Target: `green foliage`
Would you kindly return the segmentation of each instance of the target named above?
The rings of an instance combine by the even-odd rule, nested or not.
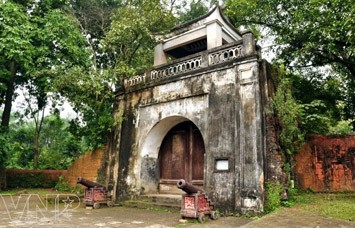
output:
[[[22,106],[21,115],[34,120],[34,128],[32,128],[33,166],[37,167],[38,161],[39,141],[42,129],[44,111],[49,102],[51,95],[55,95],[56,92],[53,87],[55,78],[60,76],[76,65],[87,66],[89,62],[89,54],[86,50],[86,46],[85,39],[81,33],[76,20],[70,15],[69,11],[64,10],[67,1],[48,0],[46,1],[2,1],[0,4],[0,67],[0,107],[4,104],[4,108],[1,125],[8,129],[10,121],[10,114],[12,106],[12,102],[15,97],[15,89],[21,86],[23,91],[26,91],[25,101]],[[14,157],[19,158],[20,154],[25,154],[18,151],[22,148],[18,147]],[[16,163],[11,155],[11,163]],[[58,96],[52,99],[56,103]],[[11,142],[12,147],[16,144]],[[16,167],[17,163],[12,166]]]
[[[71,164],[74,159],[80,155],[83,150],[81,139],[76,139],[69,131],[69,121],[61,119],[57,116],[48,116],[44,119],[43,132],[39,139],[40,144],[39,149],[40,150],[38,168],[41,169],[66,169]],[[10,130],[0,136],[0,140],[2,139],[6,142],[0,146],[8,158],[5,163],[6,168],[25,169],[29,169],[33,168],[33,138],[34,124],[32,121],[24,122],[17,118],[17,121],[10,123]]]
[[[12,1],[3,2],[3,0],[0,4],[0,53],[1,53],[0,57],[1,64],[6,64],[10,60],[14,60],[25,65],[28,65],[30,61],[31,51],[33,47],[31,43],[31,38],[32,36],[31,31],[34,27],[30,24],[29,20],[29,16],[25,11],[25,7]],[[8,69],[7,67],[1,69],[2,71]]]
[[[287,154],[291,154],[297,151],[304,141],[304,133],[300,129],[301,116],[302,112],[302,108],[293,97],[292,94],[290,81],[287,77],[290,73],[283,68],[285,67],[281,67],[278,74],[279,78],[279,81],[276,93],[272,103],[272,106],[279,119],[281,129],[280,136],[280,140],[281,146]]]
[[[68,98],[75,111],[81,114],[79,117],[70,121],[70,132],[78,139],[84,137],[87,143],[85,150],[92,149],[101,145],[105,144],[112,125],[112,105],[114,101],[114,92],[112,89],[112,81],[115,80],[108,74],[98,74],[92,71],[87,71],[80,67],[72,69],[66,74],[57,80],[55,85],[62,95]],[[66,83],[70,80],[70,84]]]
[[[323,78],[323,76],[315,72],[308,72],[306,77],[302,77],[298,74],[288,74],[287,77],[291,85],[293,97],[300,103],[302,111],[300,128],[307,134],[312,133],[329,135],[351,133],[353,132],[351,125],[352,123],[352,119],[345,120],[350,116],[346,115],[347,110],[345,107],[347,103],[344,91],[348,90],[347,86],[342,78],[336,77],[329,77]],[[347,130],[339,133],[335,130],[336,126],[344,122],[349,123]],[[346,127],[343,123],[342,126]]]
[[[267,182],[266,185],[266,194],[265,205],[264,209],[265,213],[269,213],[274,211],[281,207],[282,206],[281,201],[281,195],[284,191],[284,187],[280,183],[276,182]]]
[[[350,135],[354,134],[353,128],[351,124],[352,122],[351,120],[348,120],[344,121],[340,121],[334,126],[330,127],[330,134],[333,135]]]
[[[64,1],[40,1],[22,2],[8,1],[0,3],[0,66],[1,64],[0,81],[1,85],[0,102],[6,99],[5,106],[6,111],[11,109],[9,101],[13,99],[13,95],[5,97],[4,91],[13,90],[19,86],[25,85],[29,92],[37,101],[37,109],[42,110],[47,103],[47,93],[51,91],[52,81],[53,77],[60,76],[63,72],[76,65],[86,65],[89,56],[85,47],[85,40],[80,31],[75,20],[66,12],[62,8],[65,3]],[[34,109],[30,105],[26,109]],[[38,110],[31,110],[32,113]],[[3,123],[6,127],[8,123]],[[8,114],[4,112],[3,115]]]
[[[72,162],[76,158],[80,155],[83,149],[79,140],[74,138],[73,134],[69,131],[70,125],[68,121],[62,119],[58,116],[52,115],[45,118],[43,125],[42,135],[40,138],[40,144],[39,169],[66,169]]]
[[[346,78],[345,81],[346,87],[342,90],[347,92],[344,92],[344,100],[343,104],[341,104],[344,108],[344,119],[350,120],[352,127],[354,133],[355,131],[355,80],[354,80],[351,78]]]
[[[115,77],[128,77],[136,73],[151,67],[153,60],[153,50],[155,45],[154,34],[171,28],[175,20],[175,19],[171,12],[167,11],[160,2],[159,0],[145,0],[141,1],[130,1],[123,7],[119,7],[112,17],[112,22],[109,30],[101,43],[106,54],[111,57],[111,62],[110,66],[114,73]]]
[[[155,43],[154,34],[171,27],[175,20],[174,16],[165,7],[159,0],[153,0],[135,1],[123,1],[118,4],[113,4],[114,8],[109,9],[104,1],[100,1],[92,5],[79,1],[74,4],[74,8],[79,21],[87,40],[87,45],[92,57],[91,59],[90,66],[77,66],[70,69],[58,79],[57,77],[54,84],[58,92],[63,96],[67,98],[74,108],[81,116],[71,122],[71,132],[77,137],[85,137],[88,149],[92,149],[106,143],[112,127],[115,124],[112,116],[113,111],[112,109],[116,93],[122,89],[122,82],[124,78],[130,77],[138,73],[151,67],[153,62],[153,51]],[[95,19],[91,17],[88,11],[92,6],[95,14],[102,12],[106,12],[110,17],[106,15],[102,19]],[[94,23],[92,25],[87,24],[85,18]]]
[[[6,151],[8,150],[8,138],[6,133],[1,132],[0,137],[0,169],[4,168],[7,160],[7,155]]]
[[[317,100],[315,100],[311,102],[311,103],[303,105],[303,122],[302,120],[303,127],[308,133],[325,134],[327,134],[331,125],[331,119],[327,113],[327,108],[323,101]]]
[[[292,81],[293,87],[293,94],[297,101],[305,105],[304,115],[305,119],[304,131],[317,133],[329,133],[329,127],[334,127],[337,121],[350,120],[354,131],[355,127],[355,49],[355,21],[354,17],[355,5],[352,0],[336,0],[332,1],[322,0],[316,0],[310,1],[302,0],[226,0],[226,12],[236,27],[243,26],[262,29],[274,41],[273,50],[276,55],[275,62],[283,63],[294,72],[297,81]],[[316,107],[314,101],[317,100],[322,101],[322,107]],[[321,109],[327,108],[327,112],[314,112],[314,108]],[[318,120],[322,126],[315,126]],[[343,103],[340,108],[339,102]]]
[[[232,17],[235,24],[240,25],[260,25],[268,28],[271,33],[275,35],[275,40],[278,45],[280,57],[295,66],[303,66],[307,65],[320,66],[331,64],[344,70],[350,75],[355,76],[354,65],[354,57],[355,41],[354,36],[355,30],[355,20],[353,16],[355,10],[355,6],[351,0],[336,0],[332,1],[322,0],[314,0],[312,1],[304,0],[227,0],[227,14]]]
[[[190,1],[189,7],[186,7],[187,3],[186,1],[183,2],[184,6],[182,10],[182,12],[180,8],[179,17],[179,22],[182,23],[190,21],[199,17],[207,13],[208,12],[208,8],[204,2],[205,1],[199,0],[192,0],[194,1]]]
[[[64,176],[60,176],[54,188],[56,190],[62,192],[78,193],[82,193],[82,188],[78,187],[72,188],[66,180],[65,182],[65,178]]]

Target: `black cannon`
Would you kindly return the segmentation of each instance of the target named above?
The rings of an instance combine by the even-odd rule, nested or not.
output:
[[[213,204],[206,194],[205,191],[189,183],[182,179],[177,182],[177,187],[187,193],[182,195],[182,199],[181,208],[180,214],[182,218],[197,218],[199,222],[203,223],[205,220],[205,215],[209,215],[213,220],[217,219],[217,215],[214,210],[214,206]]]
[[[83,178],[78,176],[77,183],[84,185],[86,188],[84,194],[84,202],[87,207],[91,207],[95,209],[99,208],[102,204],[110,207],[114,206],[111,195],[107,188],[102,185]]]
[[[200,192],[204,192],[205,191],[187,182],[183,179],[182,179],[177,182],[177,187],[182,190],[188,194],[192,194]]]
[[[100,187],[104,187],[104,186],[95,182],[93,182],[89,180],[85,179],[81,177],[78,177],[77,182],[78,183],[83,185],[88,188]]]

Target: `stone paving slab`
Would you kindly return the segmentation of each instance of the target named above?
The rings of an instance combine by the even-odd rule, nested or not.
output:
[[[189,227],[219,228],[220,227],[264,228],[285,227],[290,228],[297,227],[331,228],[335,227],[346,228],[355,227],[355,222],[326,218],[314,213],[307,212],[297,208],[284,208],[277,212],[255,220],[248,219],[243,217],[222,217],[215,220],[208,219],[205,224],[200,224],[195,220],[191,220],[187,223],[179,223],[180,215],[179,211],[168,212],[161,210],[152,210],[122,207],[105,207],[98,209],[87,209],[79,202],[73,202],[69,199],[64,199],[62,203],[58,205],[54,203],[46,205],[42,205],[40,200],[32,199],[29,206],[26,202],[27,196],[23,196],[21,200],[17,200],[12,201],[10,197],[0,197],[0,228],[11,227],[58,227],[62,228],[83,227],[87,228],[96,227],[116,227],[129,228],[133,227],[154,228]]]
[[[337,228],[335,227],[344,228],[355,228],[355,222],[348,221],[335,219],[324,217],[315,213],[310,212],[299,209],[295,207],[290,208],[283,208],[277,212],[264,216],[261,218],[244,225],[240,228],[273,228],[277,227],[284,228],[282,227],[289,228]]]

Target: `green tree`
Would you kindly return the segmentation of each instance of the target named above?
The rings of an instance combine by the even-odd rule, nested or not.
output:
[[[96,147],[105,143],[113,125],[112,110],[115,94],[122,89],[122,80],[146,69],[152,66],[153,60],[153,51],[155,43],[154,34],[167,28],[171,28],[175,19],[170,11],[159,0],[152,0],[132,1],[121,1],[115,10],[107,10],[107,5],[102,2],[94,7],[99,12],[107,12],[111,17],[105,20],[105,26],[89,26],[85,24],[91,17],[85,13],[89,10],[79,7],[80,11],[76,15],[81,17],[81,27],[87,38],[87,44],[91,52],[91,64],[89,68],[81,67],[77,67],[69,71],[56,81],[56,87],[61,94],[69,99],[74,109],[82,114],[81,119],[77,119],[73,121],[72,128],[77,136],[84,135],[88,137],[89,147]],[[79,124],[84,121],[86,125]],[[93,23],[99,22],[92,19]]]
[[[197,18],[207,13],[208,12],[208,8],[205,2],[207,1],[199,0],[193,0],[188,4],[187,1],[183,1],[183,7],[178,9],[178,18],[180,23],[183,23]]]
[[[6,151],[8,151],[8,144],[9,140],[8,139],[7,134],[6,132],[2,132],[2,134],[0,134],[0,169],[4,168],[6,165],[7,159],[7,155]]]
[[[52,87],[54,78],[59,77],[71,68],[77,65],[86,65],[88,58],[88,52],[86,51],[85,40],[81,33],[75,18],[70,15],[65,1],[57,0],[50,0],[46,1],[3,1],[1,4],[0,19],[0,48],[1,52],[0,59],[0,63],[4,66],[1,75],[2,87],[2,98],[4,105],[4,109],[2,117],[2,126],[7,128],[9,124],[12,102],[15,96],[15,89],[22,85],[26,89],[29,95],[27,105],[22,112],[35,120],[35,127],[33,136],[34,152],[34,165],[36,168],[39,154],[39,141],[43,119],[44,110],[48,104],[49,98],[48,93],[54,92]]]
[[[300,131],[301,126],[302,114],[302,106],[294,98],[292,92],[292,88],[290,78],[291,73],[282,66],[278,70],[278,74],[279,78],[277,88],[275,95],[273,99],[272,106],[274,111],[278,116],[281,129],[280,136],[280,144],[283,149],[286,153],[286,155],[290,155],[298,150],[304,141],[304,132]]]
[[[100,45],[101,40],[104,38],[106,33],[109,29],[111,24],[112,18],[112,14],[116,11],[118,7],[122,7],[125,1],[115,0],[74,0],[76,1],[71,1],[71,3],[75,16],[79,22],[80,27],[82,33],[85,37],[88,48],[92,57],[92,68],[97,69],[103,68],[109,60],[108,56],[104,52]]]
[[[236,26],[259,26],[259,28],[266,28],[267,34],[274,39],[275,45],[276,61],[285,63],[288,68],[295,72],[299,72],[304,77],[311,78],[313,73],[309,75],[311,69],[318,71],[322,79],[317,81],[311,79],[310,83],[332,83],[327,79],[334,76],[341,77],[341,84],[338,88],[347,88],[343,90],[344,96],[340,101],[345,101],[345,104],[340,112],[343,116],[342,118],[353,120],[353,126],[355,129],[355,111],[354,107],[355,93],[353,89],[355,79],[355,4],[350,0],[336,0],[332,1],[320,0],[314,0],[310,1],[302,0],[258,0],[254,1],[246,0],[226,0],[227,13]],[[319,99],[319,97],[313,97],[312,100],[323,100],[325,105],[328,106],[331,99]],[[330,67],[332,70],[327,70],[323,67]],[[335,113],[331,115],[339,115]]]
[[[296,66],[319,66],[332,65],[337,67],[353,77],[355,77],[355,4],[350,0],[336,0],[332,1],[320,0],[258,0],[254,1],[246,0],[227,0],[228,14],[238,26],[255,24],[268,27],[271,33],[275,35],[275,41],[279,46],[280,56],[288,63],[292,63]]]
[[[15,168],[19,169],[28,168],[33,168],[33,155],[34,157],[33,148],[33,139],[34,125],[30,123],[22,121],[17,115],[13,115],[11,119],[13,120],[10,123],[8,131],[5,132],[1,135],[6,138],[5,144],[1,146],[1,150],[5,153],[7,158],[4,164],[6,168]]]
[[[30,15],[26,11],[25,6],[9,1],[2,1],[0,4],[0,65],[1,63],[0,72],[0,107],[4,104],[4,108],[2,114],[1,126],[7,128],[9,124],[11,115],[12,103],[17,86],[22,84],[26,80],[24,76],[27,67],[31,62],[31,52],[34,48],[31,42],[33,26],[30,22]]]
[[[76,138],[71,134],[70,129],[70,125],[68,120],[62,119],[57,115],[52,115],[45,118],[43,124],[43,128],[40,140],[41,149],[41,153],[39,157],[39,169],[66,169],[72,162],[76,158],[83,152],[81,140],[80,138]]]
[[[346,119],[344,111],[344,107],[345,97],[343,92],[344,88],[344,84],[340,77],[330,77],[322,78],[325,76],[317,72],[307,73],[307,77],[295,73],[289,74],[288,78],[292,91],[292,95],[297,102],[301,104],[303,108],[302,117],[302,130],[308,133],[329,134],[330,132],[330,128],[336,126],[339,121]]]
[[[51,115],[45,117],[43,121],[42,132],[39,139],[39,150],[42,152],[39,154],[37,168],[42,169],[66,169],[72,162],[76,158],[82,153],[82,140],[76,138],[71,134],[69,121],[65,119],[61,119],[58,115]],[[33,149],[33,133],[36,125],[33,119],[25,120],[15,116],[14,121],[11,122],[9,130],[0,139],[5,138],[6,151],[7,160],[4,161],[4,167],[8,168],[27,169],[35,168]]]

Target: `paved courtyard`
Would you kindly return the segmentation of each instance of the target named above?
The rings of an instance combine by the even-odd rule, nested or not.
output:
[[[221,217],[216,220],[207,220],[203,225],[194,220],[183,223],[180,220],[179,211],[170,212],[162,210],[129,208],[127,207],[103,207],[99,209],[86,209],[84,205],[78,202],[72,197],[53,198],[47,204],[45,200],[32,195],[23,195],[21,198],[5,196],[0,196],[0,228],[5,227],[84,227],[88,228],[93,227],[144,227],[155,228],[178,227],[237,227],[250,228],[258,227],[262,228],[273,227],[285,227],[290,228],[295,227],[330,227],[355,227],[355,222],[346,221],[327,218],[295,208],[285,208],[276,213],[271,214],[255,220],[235,216]],[[60,204],[55,203],[60,201]]]

